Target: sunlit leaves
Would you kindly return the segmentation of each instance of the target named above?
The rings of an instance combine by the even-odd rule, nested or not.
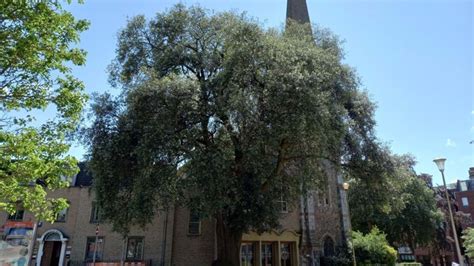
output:
[[[474,228],[466,228],[463,233],[462,237],[463,241],[464,239],[463,246],[466,250],[466,254],[470,257],[474,257]]]
[[[85,64],[85,52],[74,45],[79,41],[79,34],[89,26],[87,21],[75,19],[70,12],[64,11],[58,1],[0,1],[0,109],[2,113],[0,120],[0,208],[12,212],[17,208],[23,208],[32,212],[40,219],[53,221],[57,211],[67,206],[65,199],[49,199],[46,191],[67,187],[66,177],[71,177],[77,172],[76,159],[66,156],[69,146],[65,138],[75,130],[79,121],[83,106],[87,100],[82,83],[71,75],[71,66]],[[46,110],[53,114],[49,121],[36,121],[36,116]]]

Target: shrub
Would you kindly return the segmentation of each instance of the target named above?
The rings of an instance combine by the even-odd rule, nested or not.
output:
[[[375,226],[369,233],[365,235],[362,233],[357,231],[353,232],[353,242],[356,258],[357,264],[376,264],[395,265],[397,258],[397,253],[395,249],[389,245],[386,239],[386,235],[382,232]]]

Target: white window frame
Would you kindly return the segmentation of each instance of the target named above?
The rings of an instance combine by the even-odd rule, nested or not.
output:
[[[193,215],[195,211],[191,210],[189,212],[188,226],[187,229],[187,234],[190,236],[196,236],[201,235],[201,221],[200,217],[197,221],[192,221]],[[198,227],[198,231],[197,233],[193,232],[190,231],[191,225],[196,225],[196,223]]]
[[[463,207],[468,207],[469,206],[469,202],[467,197],[463,197],[461,198]]]
[[[139,261],[143,260],[144,254],[144,237],[142,236],[131,236],[133,237],[128,237],[127,242],[126,256],[125,257],[126,261]],[[128,255],[129,250],[130,240],[135,240],[136,242],[136,244],[135,245],[139,242],[137,241],[141,241],[140,255],[139,257],[129,258]],[[139,250],[135,247],[135,248],[134,252],[137,252]],[[135,253],[134,255],[136,255]]]
[[[101,222],[101,211],[96,201],[93,201],[91,204],[91,210],[90,223],[94,223],[95,224]]]
[[[58,212],[57,216],[55,220],[55,222],[64,223],[67,221],[68,209],[70,208],[66,208]],[[62,215],[64,216],[64,219],[59,219],[61,214]]]

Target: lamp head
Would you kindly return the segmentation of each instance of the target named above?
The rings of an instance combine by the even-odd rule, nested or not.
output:
[[[433,160],[437,166],[439,170],[439,171],[443,172],[445,168],[445,163],[446,159],[444,158],[437,158]]]
[[[343,188],[346,192],[348,190],[350,186],[349,183],[345,182],[343,184]]]

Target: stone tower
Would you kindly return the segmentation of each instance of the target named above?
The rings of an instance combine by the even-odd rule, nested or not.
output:
[[[300,210],[301,244],[300,265],[309,266],[319,266],[322,258],[323,257],[337,256],[336,251],[336,246],[343,247],[350,236],[350,221],[347,202],[346,193],[342,188],[343,179],[340,173],[333,164],[328,161],[322,161],[326,174],[326,185],[320,188],[316,191],[311,191],[305,196],[300,196]],[[310,19],[306,0],[287,0],[287,13],[286,20],[290,19],[305,24],[310,23]],[[309,28],[309,34],[311,34],[311,28]]]
[[[307,5],[306,0],[287,0],[287,14],[286,19],[291,19],[297,21],[301,23],[310,23],[310,20]]]

